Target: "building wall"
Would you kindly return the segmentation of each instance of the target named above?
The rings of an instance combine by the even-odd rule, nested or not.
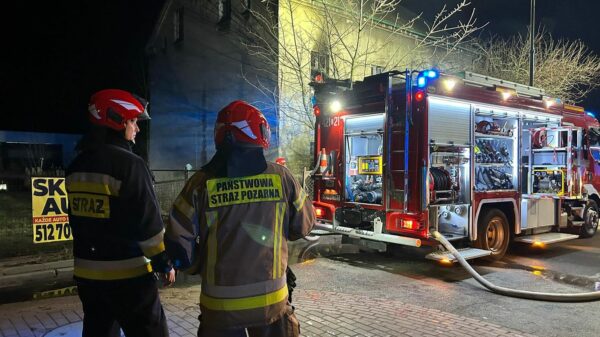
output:
[[[245,7],[245,2],[236,0],[174,0],[167,3],[148,48],[150,60],[150,109],[151,117],[149,162],[152,170],[181,170],[189,163],[193,169],[198,169],[214,155],[213,130],[218,111],[230,102],[237,99],[246,100],[261,109],[270,123],[272,132],[271,147],[266,155],[271,159],[277,155],[278,145],[278,116],[276,105],[268,100],[253,86],[252,81],[257,79],[273,88],[277,88],[277,78],[267,74],[277,74],[276,65],[265,65],[250,55],[244,45],[249,39],[247,32],[255,22],[254,18]],[[229,20],[219,20],[218,8],[220,3],[231,6],[231,16]],[[262,11],[268,10],[261,1],[249,2],[253,10]],[[177,39],[177,31],[184,34]]]
[[[443,48],[434,49],[419,47],[418,41],[427,27],[417,21],[411,30],[399,33],[387,26],[365,24],[359,37],[357,15],[348,13],[352,6],[361,2],[350,0],[328,0],[321,2],[315,2],[311,0],[279,0],[279,37],[281,46],[279,56],[280,80],[282,84],[280,90],[282,138],[283,148],[298,135],[306,133],[305,129],[290,116],[311,106],[307,100],[310,96],[310,90],[303,90],[300,85],[307,87],[311,79],[314,64],[311,60],[311,52],[328,54],[328,69],[324,69],[329,77],[340,79],[350,78],[354,81],[361,80],[366,76],[372,75],[371,68],[377,65],[384,71],[411,69],[423,69],[435,65],[445,71],[463,70],[475,54],[458,51],[450,57],[441,58],[446,53]],[[418,15],[405,8],[397,8],[399,19],[397,28]],[[301,65],[301,73],[297,71],[298,67],[285,65],[294,63]],[[312,111],[306,111],[303,119],[310,119]],[[337,33],[329,34],[322,27],[327,27]],[[394,15],[386,19],[387,24],[393,23]],[[287,55],[281,49],[288,49],[293,52]],[[343,43],[335,39],[343,35]],[[350,64],[353,53],[355,62]],[[295,79],[301,77],[303,84]],[[329,9],[324,11],[323,6]],[[367,1],[366,8],[370,6]]]

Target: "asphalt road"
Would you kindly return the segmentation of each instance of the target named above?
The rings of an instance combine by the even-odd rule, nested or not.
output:
[[[299,287],[313,288],[317,286],[326,291],[341,291],[378,298],[387,298],[478,319],[539,336],[598,336],[600,332],[600,321],[598,317],[600,302],[574,303],[554,303],[513,298],[493,294],[483,288],[459,265],[447,267],[423,258],[423,251],[412,249],[403,249],[392,254],[360,251],[356,246],[341,244],[339,237],[330,237],[311,247],[303,243],[293,246],[292,255],[301,257],[300,265],[296,267]],[[494,284],[510,288],[559,293],[593,292],[595,281],[600,282],[600,234],[591,239],[582,239],[557,244],[542,250],[532,250],[527,246],[513,245],[501,263],[474,262],[475,269]]]

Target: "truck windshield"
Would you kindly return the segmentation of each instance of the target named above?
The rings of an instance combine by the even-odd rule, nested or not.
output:
[[[384,113],[376,115],[348,118],[345,123],[345,200],[349,202],[354,202],[376,204],[382,204],[382,169]]]

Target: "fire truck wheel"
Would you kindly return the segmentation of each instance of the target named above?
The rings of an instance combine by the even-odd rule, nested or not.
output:
[[[597,204],[594,200],[588,200],[584,213],[583,217],[584,223],[581,227],[580,232],[580,237],[585,238],[593,237],[597,230],[598,226],[598,222],[600,214],[599,208]]]
[[[482,217],[480,217],[478,224],[478,231],[475,246],[480,249],[489,250],[493,253],[485,259],[495,261],[500,260],[505,254],[507,250],[510,236],[508,221],[504,213],[497,209],[491,209]]]

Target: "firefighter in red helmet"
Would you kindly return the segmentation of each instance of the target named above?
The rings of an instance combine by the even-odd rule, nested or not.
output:
[[[286,159],[283,157],[278,157],[277,159],[276,157],[275,163],[280,164],[278,165],[286,166]]]
[[[268,122],[258,109],[243,101],[233,101],[218,113],[214,135],[217,152],[209,163],[192,176],[174,203],[166,235],[167,249],[176,267],[191,272],[198,270],[202,276],[202,291],[200,299],[201,314],[198,337],[218,336],[285,337],[299,335],[299,324],[288,300],[287,265],[287,241],[300,239],[310,233],[315,221],[314,210],[304,191],[287,168],[265,160],[263,150],[269,148],[270,130]]]
[[[115,89],[106,89],[92,95],[88,110],[91,128],[77,146],[79,153],[66,170],[66,184],[69,200],[69,218],[73,233],[74,275],[83,307],[84,315],[82,337],[91,337],[119,336],[119,325],[127,336],[154,336],[161,337],[169,335],[165,316],[159,297],[154,272],[160,273],[166,285],[175,281],[175,272],[166,253],[163,239],[164,227],[153,188],[152,176],[144,160],[130,150],[138,131],[137,120],[149,119],[146,101],[126,91]]]

